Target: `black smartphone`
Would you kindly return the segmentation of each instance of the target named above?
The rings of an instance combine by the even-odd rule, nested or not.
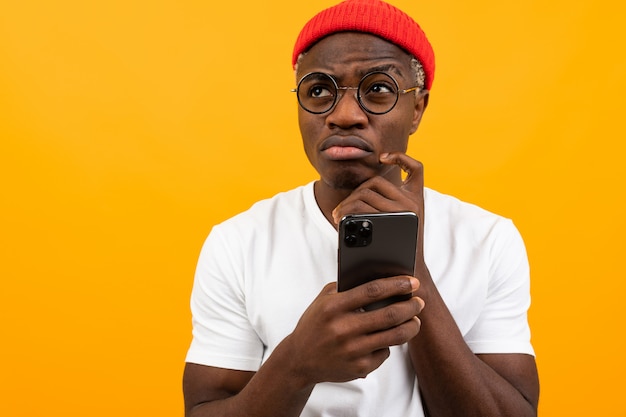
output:
[[[380,278],[401,275],[414,275],[416,249],[418,234],[418,219],[416,214],[411,212],[360,214],[346,215],[340,222],[339,227],[338,272],[338,291],[345,291],[369,281]],[[370,310],[383,307],[397,301],[409,299],[412,295],[408,294],[403,296],[398,296],[362,307],[366,310]]]

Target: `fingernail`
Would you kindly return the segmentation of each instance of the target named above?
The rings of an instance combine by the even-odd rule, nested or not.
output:
[[[380,159],[388,159],[389,155],[389,153],[383,153],[380,155]]]
[[[411,289],[414,291],[418,289],[420,284],[418,279],[413,277],[411,279],[410,277]]]

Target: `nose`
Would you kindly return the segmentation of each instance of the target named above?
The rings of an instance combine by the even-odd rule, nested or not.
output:
[[[366,113],[359,104],[356,89],[351,88],[343,90],[334,107],[326,117],[326,124],[330,127],[351,128],[353,127],[362,128],[366,126],[368,122],[368,117]]]

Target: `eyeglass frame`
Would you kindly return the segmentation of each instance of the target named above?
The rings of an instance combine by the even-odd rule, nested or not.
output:
[[[418,85],[407,89],[400,89],[397,81],[392,75],[384,71],[371,71],[363,76],[356,87],[344,86],[339,86],[335,77],[330,74],[318,71],[306,73],[300,80],[296,88],[290,90],[290,92],[295,92],[300,106],[304,110],[312,114],[323,114],[331,112],[337,104],[340,98],[339,90],[356,90],[356,96],[359,106],[367,113],[375,115],[382,115],[388,113],[395,108],[401,94],[405,94],[414,91],[422,90],[423,88]],[[389,109],[383,112],[375,112],[366,107],[362,100],[360,89],[361,85],[367,77],[374,75],[375,74],[383,74],[392,80],[396,88],[396,99]],[[329,78],[332,82],[336,91],[332,105],[326,110],[318,112],[312,111],[304,106],[301,101],[299,91],[302,81],[313,74],[320,74]]]

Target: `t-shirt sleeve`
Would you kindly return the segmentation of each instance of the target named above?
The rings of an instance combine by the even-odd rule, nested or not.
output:
[[[202,248],[196,270],[190,305],[192,314],[193,338],[186,358],[186,362],[237,370],[256,371],[260,367],[264,346],[251,324],[247,313],[244,287],[245,279],[243,268],[244,263],[242,257],[245,250],[236,233],[225,233],[223,224],[214,227]]]
[[[525,245],[519,232],[510,220],[503,219],[494,226],[488,249],[490,261],[489,274],[489,281],[485,305],[477,321],[465,336],[466,343],[474,353],[518,353],[534,355],[534,351],[530,341],[530,330],[527,317],[527,312],[530,305],[530,280],[529,267]]]

